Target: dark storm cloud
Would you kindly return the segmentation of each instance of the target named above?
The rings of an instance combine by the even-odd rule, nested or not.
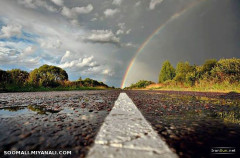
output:
[[[130,73],[128,80],[128,84],[140,79],[147,79],[155,81],[158,81],[158,76],[163,60],[170,60],[175,67],[178,61],[188,61],[192,64],[202,64],[206,59],[217,58],[215,59],[225,58],[240,57],[240,47],[239,43],[240,39],[240,13],[238,9],[240,4],[237,0],[233,1],[217,1],[213,0],[201,3],[170,23],[156,35],[141,53],[137,59],[136,63],[132,69],[133,72],[139,69],[148,72],[144,76],[137,74]]]

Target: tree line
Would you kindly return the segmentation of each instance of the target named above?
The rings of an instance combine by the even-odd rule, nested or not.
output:
[[[124,88],[126,89],[139,88],[146,88],[148,86],[152,84],[154,84],[154,82],[145,80],[141,80],[136,83],[134,84],[129,85],[131,86],[129,87]]]
[[[99,82],[95,80],[88,78],[84,79],[83,81],[81,77],[76,81],[69,81],[67,72],[63,69],[59,67],[46,64],[42,66],[33,70],[33,71],[29,72],[22,70],[18,69],[14,69],[6,71],[0,69],[0,91],[12,91],[23,88],[28,88],[32,89],[41,87],[48,88],[53,88],[60,87],[69,88],[90,87],[101,87],[108,88],[108,86],[102,82]]]
[[[205,83],[209,85],[210,84],[223,83],[223,82],[231,84],[239,84],[240,80],[240,59],[234,58],[230,58],[232,59],[221,59],[217,61],[216,59],[209,59],[205,61],[203,65],[190,65],[189,62],[181,62],[177,63],[177,65],[175,69],[168,60],[163,63],[159,76],[159,83],[164,83],[168,82],[184,84],[187,86],[197,86],[198,84]]]
[[[214,59],[208,59],[201,65],[192,65],[188,62],[178,62],[175,69],[172,65],[168,60],[163,62],[159,75],[158,80],[159,85],[156,85],[156,88],[168,88],[172,89],[181,88],[194,88],[202,90],[208,89],[208,90],[212,88],[218,90],[222,90],[226,89],[231,90],[233,89],[238,90],[240,89],[240,59],[236,58],[232,58],[228,59],[222,59],[218,60]],[[154,83],[155,82],[145,80],[141,80],[136,83],[131,85],[130,87],[126,87],[126,89],[139,88],[144,88]]]

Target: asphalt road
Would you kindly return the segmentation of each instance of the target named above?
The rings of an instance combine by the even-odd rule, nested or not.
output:
[[[111,110],[115,101],[119,95],[120,91],[73,91],[67,92],[47,92],[25,93],[4,93],[0,94],[0,153],[3,155],[4,151],[15,150],[22,151],[37,150],[46,151],[44,150],[57,151],[71,151],[71,157],[85,157],[89,148],[93,143],[96,135],[105,118]],[[17,157],[13,155],[12,157]],[[59,155],[54,157],[59,157]]]
[[[177,153],[179,157],[187,158],[206,157],[240,157],[240,95],[236,93],[230,93],[226,94],[222,93],[187,92],[165,91],[127,91],[128,96],[132,99],[135,104],[152,126],[158,133],[162,139],[166,141],[166,142],[172,150]],[[236,152],[224,154],[216,152],[215,154],[213,151],[222,150],[226,150],[231,149]]]
[[[115,102],[118,98],[121,91],[76,91],[54,92],[16,93],[0,93],[0,158],[4,151],[16,150],[21,151],[39,150],[43,151],[47,150],[56,151],[71,151],[71,157],[86,157],[89,149],[93,147],[94,141],[105,119],[109,114],[114,106]],[[139,110],[143,116],[157,133],[160,138],[166,142],[170,149],[180,157],[218,157],[222,154],[213,154],[212,151],[217,149],[213,147],[234,147],[236,153],[230,154],[226,154],[223,156],[239,157],[240,139],[240,95],[235,93],[224,94],[220,93],[175,92],[171,91],[125,91]],[[51,157],[70,157],[67,155],[48,156]],[[127,116],[129,120],[133,118]],[[17,157],[13,155],[9,157]],[[121,128],[124,132],[124,127]]]

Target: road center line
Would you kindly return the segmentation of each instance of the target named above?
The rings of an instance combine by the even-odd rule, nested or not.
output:
[[[150,124],[146,120],[126,93],[121,93],[118,98],[112,110],[105,120],[95,140],[94,145],[90,150],[87,157],[90,158],[104,158],[108,157],[121,158],[131,158],[138,157],[136,158],[153,157],[161,157],[174,158],[179,157],[170,150],[166,144],[158,135],[152,128]]]

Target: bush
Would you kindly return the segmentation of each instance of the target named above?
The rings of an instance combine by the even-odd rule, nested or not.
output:
[[[154,82],[145,80],[141,80],[136,83],[131,85],[130,88],[146,88],[148,85],[153,84],[154,84]]]
[[[210,60],[206,60],[202,67],[202,71],[201,69],[202,74],[206,73],[206,72],[210,73],[212,69],[216,66],[217,62],[217,60],[215,59],[208,59]]]
[[[0,92],[11,92],[32,91],[39,91],[60,90],[77,90],[98,89],[103,89],[108,88],[108,86],[102,82],[99,82],[95,80],[88,78],[87,77],[84,81],[80,76],[79,80],[75,81],[69,81],[68,79],[68,75],[65,70],[55,66],[45,65],[44,65],[40,67],[36,69],[35,69],[29,73],[25,71],[18,69],[13,69],[8,71],[0,70]]]
[[[44,65],[36,69],[34,69],[31,73],[30,71],[29,79],[29,83],[35,86],[53,87],[55,87],[59,86],[61,81],[69,80],[68,79],[68,75],[65,70],[64,70],[60,68],[55,66]]]
[[[212,70],[211,72],[213,77],[217,78],[219,81],[220,82],[224,80],[229,80],[230,83],[236,82],[240,82],[240,59],[233,58],[231,59],[222,59],[218,61],[216,65]]]
[[[87,79],[81,81],[81,84],[86,87],[101,87],[99,86],[105,87],[109,87],[107,85],[102,82],[99,82],[95,80],[89,78],[85,78]]]

